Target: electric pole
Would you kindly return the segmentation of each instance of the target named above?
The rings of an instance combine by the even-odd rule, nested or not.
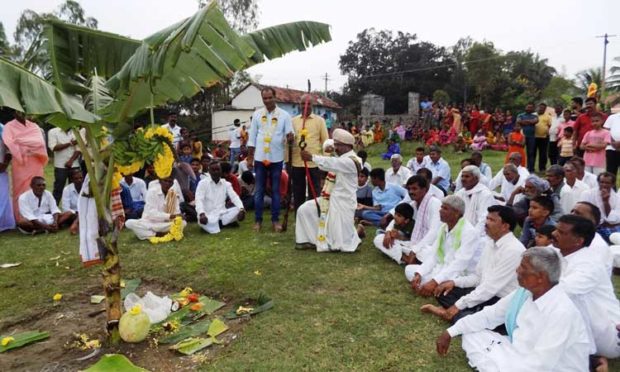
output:
[[[324,88],[324,94],[326,98],[327,96],[327,89],[328,81],[331,80],[326,72],[325,75],[323,77],[325,83]]]
[[[603,61],[601,79],[601,98],[604,94],[605,90],[606,66],[606,60],[607,44],[609,44],[609,42],[608,38],[615,37],[618,35],[609,35],[606,33],[603,35],[596,36],[596,38],[603,38],[604,40],[604,48]]]

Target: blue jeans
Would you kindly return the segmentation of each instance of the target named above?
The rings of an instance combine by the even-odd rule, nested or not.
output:
[[[526,156],[527,160],[527,166],[528,170],[531,174],[535,172],[536,146],[536,138],[532,136],[533,137],[525,137]]]
[[[255,177],[255,191],[254,196],[255,220],[257,223],[261,223],[263,219],[264,197],[266,189],[267,177],[270,177],[271,189],[271,196],[272,200],[271,205],[271,220],[274,223],[279,221],[280,205],[280,182],[283,164],[283,162],[276,162],[272,163],[268,166],[265,166],[261,161],[254,161]]]
[[[241,148],[230,148],[230,163],[232,167],[236,161],[237,162],[238,161],[238,157],[241,152]]]
[[[361,218],[364,220],[371,222],[374,226],[379,226],[381,218],[388,212],[377,211],[373,210],[363,210],[361,214]]]

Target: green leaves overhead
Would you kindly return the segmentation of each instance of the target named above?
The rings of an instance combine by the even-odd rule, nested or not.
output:
[[[120,71],[123,66],[141,44],[141,41],[131,39],[118,35],[71,24],[54,19],[46,19],[43,32],[44,38],[43,46],[48,56],[49,68],[46,69],[50,79],[64,92],[72,94],[84,94],[89,92],[88,86],[83,85],[85,81],[95,73],[101,77],[108,78]]]
[[[48,82],[18,65],[4,59],[0,57],[0,106],[8,107],[32,115],[49,115],[46,121],[63,128],[68,128],[77,121],[81,122],[94,123],[98,118],[85,109],[79,100],[66,94]]]
[[[249,67],[262,61],[266,58],[276,58],[294,50],[305,50],[306,47],[330,40],[329,25],[313,22],[299,22],[273,27],[243,36],[238,35],[226,21],[216,2],[214,1],[194,15],[147,38],[118,73],[108,81],[108,86],[115,93],[116,101],[103,111],[107,121],[117,122],[134,116],[148,107],[154,107],[195,95],[201,90],[226,81],[232,77],[235,72]]]

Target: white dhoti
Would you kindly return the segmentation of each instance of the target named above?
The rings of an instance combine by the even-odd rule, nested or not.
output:
[[[36,220],[41,223],[43,224],[50,225],[54,223],[54,217],[53,215],[48,213],[49,214],[43,214],[36,216]]]
[[[199,225],[202,229],[211,234],[215,234],[220,232],[219,222],[221,221],[222,225],[225,226],[237,221],[237,218],[240,211],[238,207],[234,206],[225,210],[219,211],[215,213],[211,213],[207,214],[208,223],[204,225],[199,223]]]
[[[462,346],[467,355],[468,361],[471,367],[483,372],[492,371],[524,371],[528,368],[524,366],[520,367],[514,363],[518,356],[509,338],[495,332],[488,330],[484,330],[479,332],[465,334],[462,338]]]
[[[411,252],[410,245],[410,241],[394,240],[392,245],[390,248],[386,248],[383,244],[385,234],[380,234],[375,237],[373,242],[376,248],[399,264],[403,263],[401,259],[403,254],[407,254]]]
[[[354,252],[361,242],[354,225],[354,216],[355,208],[347,208],[339,207],[338,203],[334,203],[334,196],[330,200],[330,205],[325,222],[326,226],[326,232],[325,236],[328,248],[317,248],[318,252],[331,251]],[[317,244],[319,225],[319,218],[314,200],[308,200],[297,209],[295,230],[296,238],[296,243],[301,244],[306,243]]]
[[[80,245],[79,250],[81,260],[84,266],[88,266],[102,262],[101,261],[97,241],[99,228],[96,204],[94,198],[88,198],[81,195],[78,200],[79,236]]]
[[[413,265],[408,265],[405,267],[405,271],[406,279],[410,282],[412,281],[414,277],[416,272],[419,272],[421,265],[415,264]],[[422,277],[421,284],[425,283],[425,279],[426,278]]]
[[[125,225],[128,229],[132,230],[138,239],[143,240],[156,236],[157,233],[165,233],[169,232],[172,225],[172,221],[166,222],[154,222],[144,218],[136,220],[134,219],[126,221]],[[183,219],[182,224],[184,229],[187,223]]]
[[[620,268],[620,233],[612,233],[609,238],[612,244],[610,247],[613,259],[613,267],[618,268]]]

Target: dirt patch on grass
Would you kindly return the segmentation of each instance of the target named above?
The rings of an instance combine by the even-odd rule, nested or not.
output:
[[[32,330],[48,331],[50,336],[47,340],[3,353],[0,357],[0,370],[60,372],[82,370],[97,362],[102,355],[114,353],[125,355],[136,365],[152,371],[186,371],[195,370],[198,365],[213,359],[225,347],[236,339],[249,318],[242,318],[231,320],[224,320],[230,329],[218,337],[221,344],[212,346],[191,356],[183,356],[169,349],[167,345],[157,345],[152,334],[144,341],[137,344],[122,343],[118,346],[105,345],[105,311],[94,315],[98,310],[103,309],[103,304],[90,304],[90,296],[101,294],[98,286],[64,298],[59,305],[50,310],[40,313],[34,313],[19,319],[6,320],[0,323],[0,334],[9,334]],[[167,288],[157,282],[142,282],[136,293],[141,296],[148,291],[160,296],[169,295],[179,290]],[[91,350],[82,350],[74,346],[77,335],[84,334],[91,340],[101,340],[102,346],[96,354]],[[214,315],[223,315],[232,309],[235,303],[225,298],[215,298],[227,304]]]

